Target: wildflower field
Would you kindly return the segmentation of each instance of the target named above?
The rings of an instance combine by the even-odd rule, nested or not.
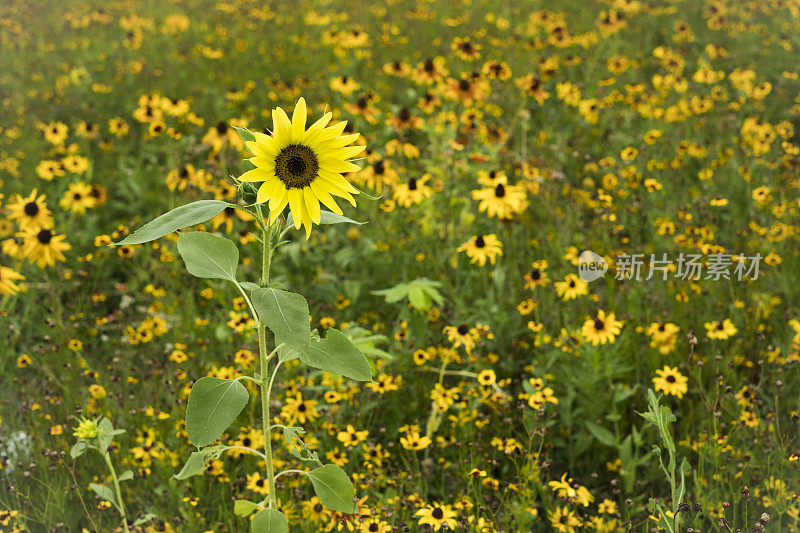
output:
[[[280,2],[248,0],[4,0],[0,10],[0,532],[282,532],[777,531],[800,531],[800,253],[800,0],[427,0]]]

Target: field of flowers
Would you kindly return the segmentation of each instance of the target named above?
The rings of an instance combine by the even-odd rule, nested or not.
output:
[[[800,252],[800,0],[451,0],[272,2],[260,0],[5,0],[0,9],[0,531],[156,532],[631,531],[800,531]]]

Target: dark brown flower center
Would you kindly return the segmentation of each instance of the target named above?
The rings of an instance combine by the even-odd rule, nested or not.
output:
[[[32,217],[36,216],[39,212],[39,207],[37,203],[35,202],[28,202],[24,207],[24,211],[26,215]]]
[[[49,244],[53,236],[52,231],[47,229],[43,229],[38,232],[36,237],[41,244]]]

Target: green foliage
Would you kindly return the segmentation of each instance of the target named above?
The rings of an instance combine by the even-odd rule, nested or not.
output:
[[[249,396],[247,389],[237,380],[228,380],[211,377],[202,377],[192,387],[189,397],[186,412],[186,430],[190,441],[196,446],[201,447],[210,444],[222,435],[233,422],[248,402]]]
[[[287,533],[289,529],[287,520],[284,514],[277,510],[269,508],[258,511],[253,518],[251,524],[251,533]]]
[[[155,240],[181,229],[203,223],[219,214],[232,204],[218,200],[200,200],[174,209],[149,222],[121,241],[116,245],[131,245],[140,244]]]
[[[442,286],[440,282],[433,281],[425,277],[421,277],[409,282],[399,284],[387,289],[373,291],[373,295],[384,296],[386,303],[396,303],[406,298],[408,299],[411,306],[416,310],[423,311],[430,309],[433,303],[440,306],[444,304],[444,299],[438,289]]]
[[[335,465],[329,464],[317,468],[305,474],[310,478],[310,479],[317,495],[322,503],[327,507],[336,511],[350,514],[354,513],[356,508],[354,503],[355,489],[352,483],[345,472],[339,467]]]
[[[238,264],[239,254],[238,249],[234,243],[228,239],[204,232],[192,232],[188,233],[182,233],[178,239],[178,250],[190,274],[202,278],[213,278],[224,279],[235,282],[235,276]]]

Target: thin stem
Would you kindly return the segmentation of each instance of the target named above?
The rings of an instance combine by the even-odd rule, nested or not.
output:
[[[104,458],[112,476],[119,511],[122,518],[123,527],[125,532],[129,533],[129,531],[126,514],[124,503],[122,499],[120,487],[118,478],[110,457],[110,455],[106,449],[104,454]]]
[[[268,499],[270,508],[278,506],[271,443],[271,434],[269,429],[271,422],[269,407],[271,389],[275,374],[280,364],[280,360],[269,382],[269,386],[265,388],[266,381],[269,370],[266,342],[266,327],[261,319],[257,318],[258,337],[260,361],[262,417],[263,422],[265,443],[265,458],[269,488]],[[265,287],[269,285],[269,280],[272,252],[272,245],[270,237],[272,225],[264,226],[261,206],[257,205],[258,220],[262,230],[262,267],[261,286]]]
[[[240,450],[248,452],[256,455],[262,458],[262,459],[266,459],[266,456],[260,452],[254,449],[248,447],[240,446],[226,446],[225,450]]]
[[[282,476],[288,474],[296,473],[305,475],[307,473],[306,472],[298,470],[290,469],[292,470],[286,470],[279,473],[275,476],[275,480],[276,480]]]

